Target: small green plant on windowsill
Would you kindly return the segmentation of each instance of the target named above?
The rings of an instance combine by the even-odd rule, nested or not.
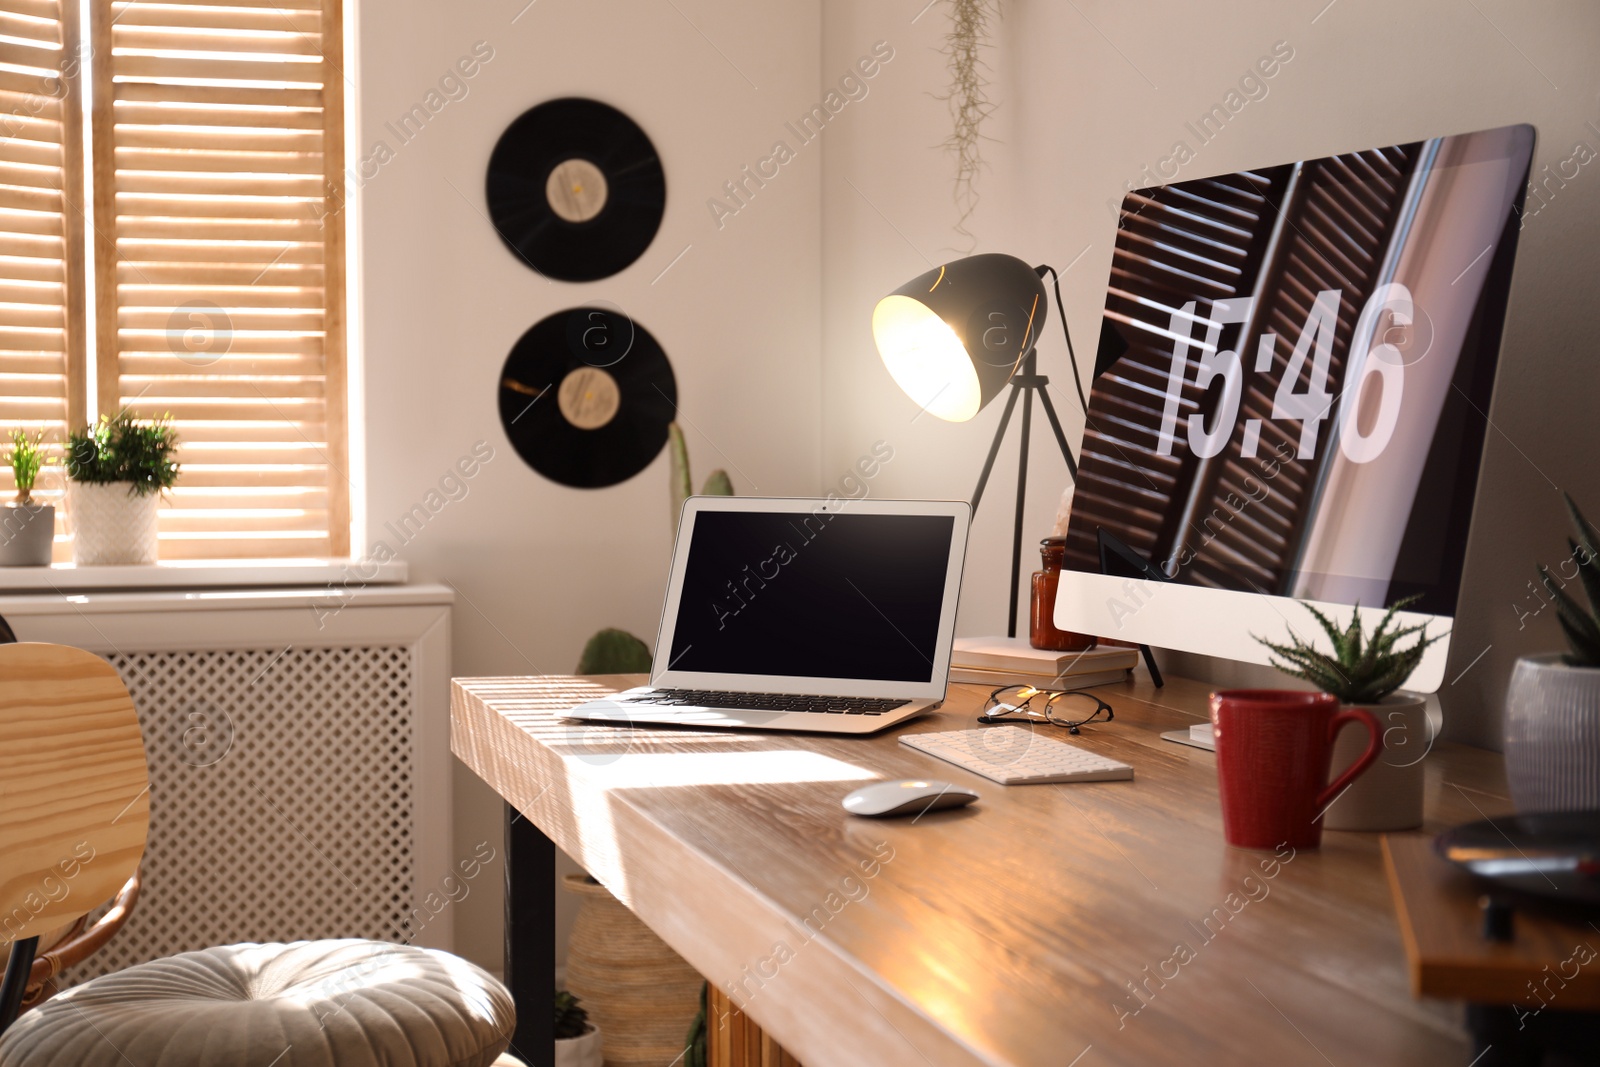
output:
[[[114,416],[102,416],[94,426],[72,432],[69,436],[66,458],[67,474],[71,481],[86,484],[127,483],[130,495],[147,496],[172,488],[179,476],[179,465],[172,460],[179,439],[168,415],[156,420],[137,420],[124,409]]]
[[[169,415],[153,420],[141,420],[124,410],[69,435],[66,458],[69,509],[73,517],[73,557],[78,565],[151,565],[159,561],[158,512],[163,491],[172,487],[179,476],[179,465],[174,461],[178,440]]]
[[[1420,663],[1426,649],[1449,633],[1427,637],[1425,623],[1391,629],[1396,613],[1419,600],[1418,595],[1399,600],[1391,607],[1368,639],[1363,634],[1359,604],[1355,605],[1349,625],[1341,629],[1333,619],[1309,604],[1303,605],[1315,618],[1332,643],[1333,655],[1328,655],[1290,630],[1290,643],[1280,644],[1258,637],[1254,638],[1273,652],[1272,665],[1285,674],[1303,680],[1338,698],[1342,705],[1377,705],[1401,687]],[[1407,648],[1398,648],[1400,642],[1414,634],[1418,639]]]
[[[12,447],[4,461],[12,468],[16,490],[15,500],[0,511],[0,566],[48,566],[52,560],[55,526],[55,509],[53,505],[37,501],[32,494],[47,459],[41,430],[31,437],[19,427],[11,435]]]
[[[13,446],[5,462],[13,469],[16,491],[15,504],[26,508],[34,503],[31,494],[46,458],[43,442],[44,432],[39,430],[31,440],[23,429],[15,429],[11,436]]]

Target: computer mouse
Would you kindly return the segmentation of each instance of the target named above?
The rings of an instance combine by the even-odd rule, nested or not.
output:
[[[906,779],[872,783],[855,790],[842,799],[842,806],[852,814],[871,817],[888,817],[917,814],[967,805],[980,798],[973,790],[942,781],[923,779]]]

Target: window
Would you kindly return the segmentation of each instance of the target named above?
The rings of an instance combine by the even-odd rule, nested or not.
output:
[[[344,85],[340,0],[85,0],[86,34],[81,35],[77,0],[0,0],[0,103],[10,116],[0,166],[0,421],[45,430],[56,442],[95,413],[127,408],[142,418],[171,413],[181,438],[182,476],[161,511],[162,559],[344,556],[349,552],[343,197]]]

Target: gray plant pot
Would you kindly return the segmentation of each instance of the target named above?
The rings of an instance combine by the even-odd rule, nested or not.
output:
[[[51,505],[41,504],[15,505],[0,507],[0,566],[48,566],[51,562],[55,528],[55,508]]]
[[[1559,654],[1519,658],[1508,687],[1504,725],[1504,750],[1508,783],[1514,805],[1521,813],[1600,809],[1600,668],[1568,666]]]

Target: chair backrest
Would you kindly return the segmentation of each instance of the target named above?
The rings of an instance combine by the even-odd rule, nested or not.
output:
[[[113,897],[139,866],[149,826],[148,771],[139,725],[129,693],[112,666],[96,655],[70,647],[38,643],[0,644],[0,945],[41,934],[87,913]]]

